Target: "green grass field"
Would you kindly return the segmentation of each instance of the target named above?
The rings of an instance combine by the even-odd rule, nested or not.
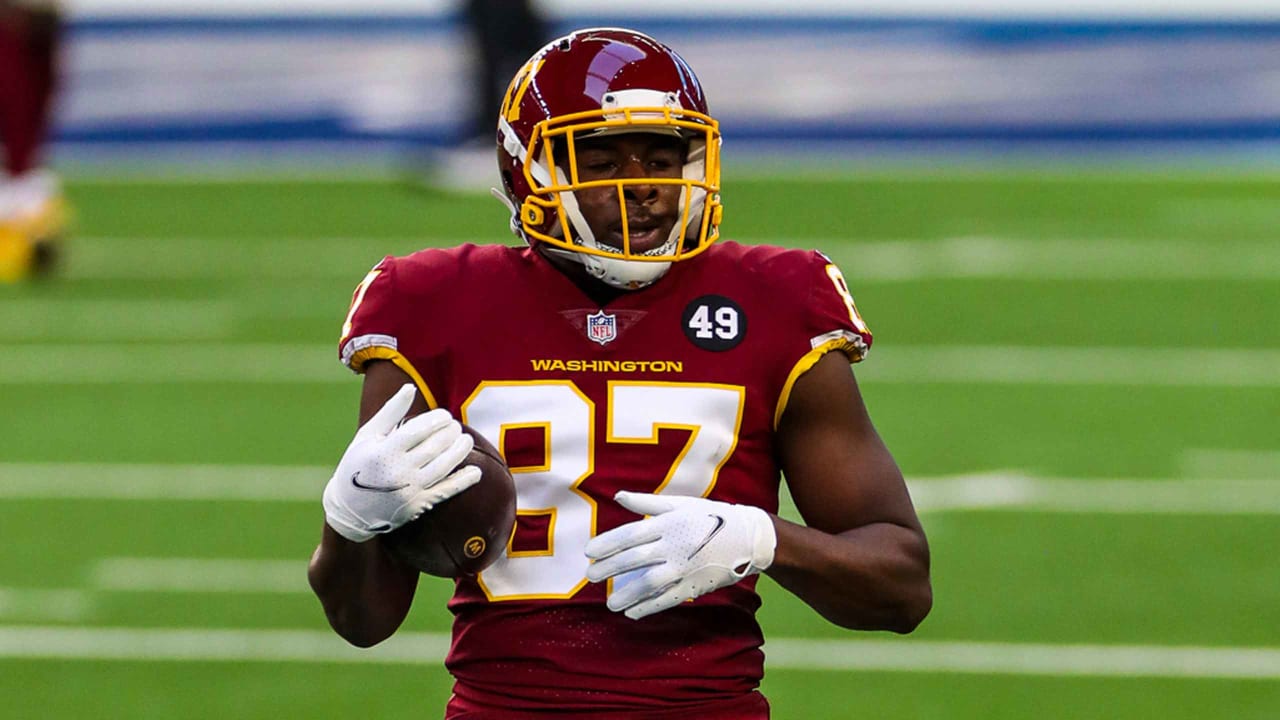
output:
[[[761,581],[769,668],[764,686],[779,718],[1161,718],[1280,718],[1280,182],[1272,177],[1187,174],[893,174],[781,182],[727,178],[726,237],[820,248],[840,263],[878,342],[858,374],[873,417],[911,483],[934,549],[935,610],[912,637],[840,632],[767,580]],[[60,280],[0,290],[0,718],[438,718],[450,685],[440,661],[448,582],[424,582],[403,635],[371,652],[349,651],[329,629],[305,582],[305,564],[321,526],[320,490],[354,429],[359,382],[336,362],[334,344],[353,286],[381,256],[464,241],[509,242],[502,208],[488,197],[444,194],[390,182],[77,182],[68,187],[79,218]]]

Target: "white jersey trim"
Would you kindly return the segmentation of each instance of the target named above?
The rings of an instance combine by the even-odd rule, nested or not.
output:
[[[811,348],[815,350],[833,341],[844,341],[845,347],[853,350],[857,361],[864,359],[869,352],[869,347],[861,335],[846,329],[838,329],[833,331],[816,336],[810,339]]]
[[[398,352],[398,341],[395,337],[383,334],[369,334],[351,338],[343,345],[340,357],[342,364],[355,371],[352,365],[352,360],[357,353],[372,347],[384,347]]]

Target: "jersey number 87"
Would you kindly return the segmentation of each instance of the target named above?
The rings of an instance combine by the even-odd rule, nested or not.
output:
[[[571,381],[506,381],[482,383],[461,407],[462,421],[502,447],[506,430],[540,426],[546,434],[546,460],[538,467],[511,467],[516,480],[518,515],[542,515],[550,518],[546,551],[509,553],[479,575],[478,581],[489,600],[570,598],[585,586],[588,561],[582,549],[596,533],[596,500],[579,488],[595,471],[596,403]],[[606,403],[608,443],[657,444],[660,429],[682,429],[690,435],[656,492],[701,497],[711,493],[719,472],[737,445],[746,389],[734,385],[610,381]]]

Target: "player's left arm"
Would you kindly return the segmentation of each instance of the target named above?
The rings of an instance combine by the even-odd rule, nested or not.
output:
[[[765,572],[836,625],[856,629],[910,632],[923,620],[932,606],[928,544],[899,468],[871,422],[847,358],[840,352],[830,352],[797,380],[778,428],[779,457],[788,486],[805,525],[773,517],[777,540],[773,561]]]
[[[827,354],[797,380],[778,430],[780,461],[806,526],[792,523],[756,507],[696,497],[620,492],[614,498],[624,507],[645,517],[598,535],[584,549],[591,561],[586,577],[594,583],[614,578],[607,606],[638,620],[764,571],[835,624],[856,629],[910,632],[924,619],[932,604],[927,543],[899,470],[871,424],[846,359],[841,351]]]
[[[777,254],[773,275],[781,297],[801,300],[790,314],[802,321],[787,330],[799,369],[811,362],[812,352],[824,353],[794,380],[777,423],[775,450],[805,524],[791,523],[756,507],[704,498],[620,492],[614,497],[623,507],[645,517],[596,536],[587,543],[588,579],[597,583],[614,577],[607,606],[638,620],[764,571],[835,624],[847,627],[911,632],[923,619],[932,605],[928,547],[899,469],[872,425],[848,362],[864,357],[872,339],[838,268],[821,254]],[[809,293],[787,294],[808,287]]]

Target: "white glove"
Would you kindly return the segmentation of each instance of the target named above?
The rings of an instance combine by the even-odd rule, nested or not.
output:
[[[615,580],[606,604],[612,611],[625,611],[626,616],[635,620],[676,606],[685,601],[732,584],[771,566],[777,541],[775,528],[769,514],[759,508],[692,497],[656,495],[621,491],[614,498],[628,510],[651,516],[619,527],[592,538],[585,546],[585,554],[594,561],[587,569],[587,579],[596,583],[611,577]]]
[[[358,430],[324,490],[323,501],[327,523],[342,536],[355,542],[363,542],[378,534],[389,532],[420,516],[424,512],[480,481],[481,470],[473,465],[458,467],[472,449],[473,441],[446,409],[437,409],[401,422],[414,400],[415,386],[407,383],[371,418]]]

